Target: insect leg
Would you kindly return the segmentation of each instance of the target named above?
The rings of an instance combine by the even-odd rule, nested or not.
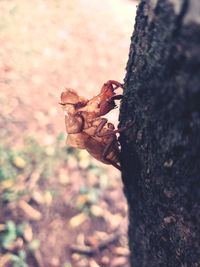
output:
[[[103,133],[102,133],[99,131],[98,130],[99,125],[97,128],[96,133],[98,137],[102,137],[111,135],[115,135],[117,133],[121,133],[125,131],[131,127],[134,123],[135,122],[130,122],[132,123],[127,123],[126,126],[122,127],[123,128],[119,128],[116,130],[107,130],[107,132]],[[99,128],[101,129],[104,127]]]
[[[121,100],[123,97],[123,95],[119,94],[120,95],[116,95],[112,96],[105,101],[109,103],[115,100]]]
[[[121,171],[121,168],[119,164],[118,164],[114,161],[108,158],[107,157],[111,151],[112,151],[115,146],[117,141],[115,137],[113,137],[113,139],[107,144],[105,148],[102,157],[103,155],[103,160],[108,162],[108,163],[112,165],[116,168]]]
[[[103,128],[106,124],[108,120],[105,118],[101,118],[101,122],[99,124],[96,129],[95,134],[96,135],[99,137],[101,137],[101,133],[100,133]]]
[[[113,89],[116,90],[117,88],[121,88],[124,89],[123,84],[120,83],[114,80],[108,80],[106,84],[109,84],[117,86]]]

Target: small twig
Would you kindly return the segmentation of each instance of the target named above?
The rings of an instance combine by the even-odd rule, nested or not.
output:
[[[70,248],[72,253],[77,253],[81,254],[90,255],[90,256],[95,254],[99,252],[100,250],[104,249],[110,244],[118,240],[119,236],[119,234],[112,234],[107,238],[101,241],[95,246],[76,245],[72,245]]]
[[[27,187],[30,191],[33,190],[37,183],[40,178],[41,173],[38,169],[37,171],[33,171],[31,175],[30,176],[29,180],[28,180],[26,185]]]
[[[82,254],[91,256],[97,253],[97,249],[93,247],[81,245],[72,245],[70,248],[71,252],[74,253]]]
[[[119,235],[120,234],[116,233],[109,236],[109,237],[104,240],[103,240],[99,243],[98,248],[99,250],[103,249],[109,245],[110,244],[118,240],[119,236]]]

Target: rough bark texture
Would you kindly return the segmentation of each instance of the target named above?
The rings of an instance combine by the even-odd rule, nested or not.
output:
[[[159,266],[182,267],[200,266],[200,0],[142,0],[138,8],[134,32],[132,38],[125,82],[126,88],[121,108],[120,121],[122,126],[129,120],[135,120],[134,126],[121,135],[120,140],[122,148],[121,159],[124,188],[129,206],[129,243],[131,251],[131,267],[155,267]]]

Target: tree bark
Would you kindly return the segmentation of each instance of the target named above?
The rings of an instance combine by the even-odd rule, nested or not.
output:
[[[120,125],[124,126],[129,120],[134,121],[134,125],[119,137],[122,149],[121,154],[122,176],[125,194],[129,205],[129,244],[131,252],[131,267],[166,267],[195,267],[200,266],[200,0],[142,0],[138,7],[134,32],[132,37],[125,81],[125,91],[120,113]]]

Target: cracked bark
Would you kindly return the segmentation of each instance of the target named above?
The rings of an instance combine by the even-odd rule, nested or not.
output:
[[[125,133],[121,134],[120,140],[122,148],[121,156],[122,174],[125,194],[129,205],[129,244],[131,252],[131,267],[155,267],[160,266],[179,267],[200,266],[200,4],[199,0],[142,0],[138,8],[134,32],[132,37],[125,81],[125,91],[120,113],[120,125],[124,126],[128,120],[135,120],[135,125]]]

